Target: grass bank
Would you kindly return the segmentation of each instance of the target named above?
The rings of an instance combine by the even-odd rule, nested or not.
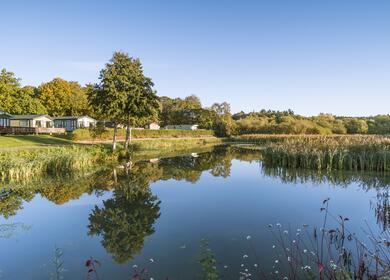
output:
[[[31,177],[49,174],[67,174],[73,172],[86,170],[99,163],[113,163],[121,158],[130,158],[135,161],[140,160],[179,155],[185,153],[200,152],[213,146],[222,143],[223,139],[212,137],[201,139],[161,139],[133,142],[130,147],[131,153],[124,156],[121,144],[118,145],[118,152],[112,153],[110,144],[91,145],[73,144],[70,140],[58,138],[50,136],[1,136],[0,140],[8,143],[5,148],[0,149],[0,181],[25,179]]]
[[[210,130],[205,130],[201,129],[195,130],[172,130],[162,129],[158,130],[142,129],[132,129],[132,138],[136,139],[145,138],[189,138],[210,137],[214,136],[214,132]],[[73,141],[111,140],[113,136],[113,129],[107,128],[101,131],[97,129],[78,129],[73,132],[71,137]],[[126,134],[126,129],[118,129],[118,139],[124,139]]]
[[[344,170],[377,171],[390,171],[390,137],[380,136],[356,136],[307,136],[287,137],[283,138],[278,141],[271,141],[266,144],[262,150],[262,159],[265,165],[277,167],[298,168],[317,170]]]
[[[207,150],[213,146],[224,143],[225,139],[219,138],[207,138],[203,139],[172,139],[144,141],[136,142],[131,144],[132,155],[132,159],[136,161],[141,160],[155,158],[165,157],[169,156],[182,155],[183,153],[200,152]]]

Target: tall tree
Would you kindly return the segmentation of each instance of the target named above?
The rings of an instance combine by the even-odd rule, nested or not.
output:
[[[153,84],[150,78],[146,77],[143,73],[142,65],[139,59],[135,59],[131,57],[126,53],[120,52],[115,52],[109,62],[101,72],[100,77],[100,82],[89,95],[89,100],[91,105],[96,107],[100,113],[105,115],[115,122],[113,142],[113,150],[116,150],[116,143],[117,127],[119,123],[125,123],[127,128],[126,133],[125,149],[127,150],[131,135],[131,126],[137,124],[155,116],[159,109],[158,99],[155,92],[152,88]]]

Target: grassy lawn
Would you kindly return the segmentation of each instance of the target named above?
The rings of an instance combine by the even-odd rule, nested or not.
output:
[[[13,149],[11,150],[17,149],[34,148],[48,146],[60,146],[73,144],[71,140],[64,138],[56,137],[48,135],[19,135],[17,136],[0,136],[0,151],[8,150]]]

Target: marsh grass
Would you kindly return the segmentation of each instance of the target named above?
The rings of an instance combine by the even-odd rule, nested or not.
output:
[[[66,174],[75,171],[80,171],[89,168],[98,161],[109,157],[105,149],[99,146],[92,146],[88,147],[84,146],[72,146],[68,147],[59,147],[35,150],[7,152],[0,153],[0,181],[11,180],[17,180],[44,174]]]
[[[378,171],[390,171],[390,137],[378,136],[317,136],[315,137],[298,136],[294,137],[287,137],[278,142],[267,143],[262,151],[262,159],[265,165],[292,168],[299,168],[317,170],[333,170]]]

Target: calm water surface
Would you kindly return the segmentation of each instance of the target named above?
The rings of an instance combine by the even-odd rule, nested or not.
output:
[[[198,263],[201,238],[207,238],[211,248],[215,253],[223,279],[238,279],[238,274],[244,261],[250,265],[258,263],[266,270],[272,270],[274,239],[266,225],[280,223],[283,227],[300,228],[304,223],[321,226],[323,214],[320,210],[323,199],[330,197],[330,211],[335,214],[341,214],[349,218],[348,227],[359,234],[365,226],[364,220],[377,231],[387,224],[376,211],[381,203],[380,197],[386,190],[389,178],[373,174],[344,173],[320,175],[302,171],[266,169],[262,164],[257,153],[230,147],[220,147],[211,152],[135,163],[131,168],[104,169],[87,174],[65,178],[42,178],[27,182],[4,184],[5,189],[0,199],[0,267],[2,279],[50,279],[50,274],[53,270],[52,263],[55,247],[63,249],[64,279],[86,279],[85,261],[90,257],[97,259],[102,265],[99,269],[100,279],[130,279],[134,266],[147,267],[153,279],[199,279],[200,267]],[[250,256],[243,261],[243,255]],[[251,235],[251,243],[246,239]]]

